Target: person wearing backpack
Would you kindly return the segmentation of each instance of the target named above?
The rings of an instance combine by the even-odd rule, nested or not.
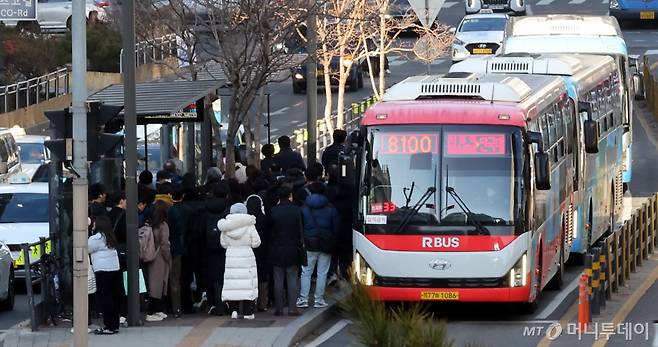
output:
[[[230,204],[228,198],[230,190],[228,185],[224,182],[219,182],[213,189],[213,198],[206,201],[204,218],[205,222],[205,254],[204,269],[205,279],[209,309],[208,314],[222,315],[226,314],[226,308],[222,301],[222,293],[225,265],[226,250],[221,246],[221,231],[218,229],[217,222],[229,213]]]
[[[331,254],[333,250],[336,231],[340,221],[336,208],[329,204],[329,200],[324,194],[325,188],[322,183],[317,182],[307,186],[311,194],[305,199],[305,205],[302,209],[304,240],[307,251],[307,266],[302,266],[301,285],[299,296],[296,303],[298,308],[309,308],[309,302],[308,298],[311,285],[311,277],[317,266],[317,275],[314,299],[314,308],[322,308],[327,306],[324,297],[327,275],[331,262]]]
[[[164,307],[162,299],[167,294],[169,274],[171,270],[171,254],[169,238],[168,213],[168,205],[162,201],[157,201],[154,206],[153,214],[152,214],[149,225],[152,231],[153,243],[155,247],[154,256],[149,262],[149,257],[141,257],[146,264],[148,277],[149,312],[145,320],[150,322],[164,320],[167,316],[164,312]]]

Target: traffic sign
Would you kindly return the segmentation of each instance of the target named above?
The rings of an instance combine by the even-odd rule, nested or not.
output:
[[[24,21],[37,20],[37,13],[36,8],[37,4],[37,0],[0,0],[0,20],[19,20]]]
[[[422,25],[429,29],[437,17],[440,10],[444,4],[445,0],[408,0],[411,6],[414,10],[418,17]]]

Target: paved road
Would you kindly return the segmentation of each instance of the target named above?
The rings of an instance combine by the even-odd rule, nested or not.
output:
[[[576,300],[575,283],[559,292],[544,292],[540,300],[538,313],[531,316],[518,314],[498,305],[461,305],[457,308],[443,305],[432,307],[436,316],[447,319],[449,335],[455,342],[455,347],[470,342],[478,342],[488,346],[509,346],[512,337],[515,346],[536,346],[540,339],[536,337],[522,337],[524,327],[534,324],[560,319],[571,303]],[[630,189],[633,196],[647,196],[658,190],[658,182],[655,178],[655,161],[658,156],[658,143],[653,130],[658,128],[658,123],[651,121],[640,122],[636,117],[634,131],[634,176]],[[530,0],[528,14],[538,14],[561,13],[603,15],[607,13],[607,0]],[[623,32],[631,54],[641,54],[649,49],[658,48],[658,30],[654,28],[623,23]],[[629,321],[644,321],[656,319],[656,303],[658,299],[658,285],[654,284],[629,316]],[[393,73],[393,83],[401,78],[400,74],[407,75],[425,73],[424,66],[416,62],[396,58],[391,62]],[[348,324],[336,331],[334,336],[319,346],[349,346],[355,344],[354,325]],[[440,20],[452,26],[456,26],[464,15],[463,4],[447,1],[439,16]],[[437,63],[434,73],[445,73],[449,67],[449,62],[445,60]],[[567,274],[567,284],[580,272],[580,268],[571,268]],[[643,120],[654,118],[645,114]],[[283,94],[279,99],[284,102]],[[647,112],[645,108],[639,112]],[[296,117],[296,113],[289,116]]]
[[[289,79],[281,83],[272,84],[267,88],[270,95],[270,103],[272,135],[272,140],[279,136],[292,134],[294,129],[306,126],[306,95],[293,95],[290,78]],[[603,15],[607,13],[607,6],[608,0],[530,0],[528,14],[538,14],[561,13]],[[623,28],[625,38],[631,54],[641,54],[651,48],[658,48],[658,30],[644,26],[632,25],[625,24]],[[387,79],[387,84],[392,85],[411,75],[425,74],[428,68],[423,64],[405,57],[391,56],[390,61],[392,73]],[[439,20],[451,26],[457,26],[464,15],[464,9],[462,2],[446,1],[439,15]],[[370,85],[366,77],[364,88],[354,93],[346,93],[346,105],[363,99],[371,94]],[[431,67],[431,73],[441,74],[448,71],[450,64],[449,57],[434,61]],[[323,115],[325,100],[322,88],[318,94],[318,114]],[[407,41],[414,40],[408,37],[403,39]],[[334,94],[334,106],[337,98]]]
[[[29,313],[27,301],[27,296],[23,294],[17,294],[15,300],[15,305],[14,310],[5,312],[0,312],[0,332],[8,329],[20,322],[24,320],[29,318]]]

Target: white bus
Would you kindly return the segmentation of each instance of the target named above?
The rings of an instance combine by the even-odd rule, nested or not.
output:
[[[507,28],[506,39],[503,44],[502,54],[521,53],[570,53],[606,55],[613,57],[616,62],[621,82],[619,86],[622,97],[624,135],[623,136],[623,174],[624,190],[626,190],[632,176],[632,96],[634,92],[632,86],[632,77],[629,72],[629,58],[626,44],[617,20],[613,17],[607,16],[555,15],[543,15],[518,18],[511,18]]]
[[[586,153],[583,134],[584,122],[588,116],[578,113],[571,113],[575,127],[570,140],[575,144],[574,169],[573,177],[575,209],[573,216],[574,232],[571,251],[581,258],[593,244],[613,226],[615,216],[620,215],[623,201],[622,168],[622,144],[623,128],[621,124],[622,114],[622,97],[615,85],[619,83],[616,65],[612,57],[596,55],[565,55],[548,54],[544,55],[508,56],[471,58],[452,66],[449,72],[461,72],[507,74],[531,74],[563,76],[567,85],[569,97],[575,106],[575,110],[587,112],[589,108],[583,106],[595,100],[592,118],[600,122],[602,135],[599,139],[599,151],[595,153]]]

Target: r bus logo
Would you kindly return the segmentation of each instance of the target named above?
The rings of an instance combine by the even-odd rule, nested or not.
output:
[[[422,248],[458,248],[460,245],[460,239],[457,237],[422,237]]]

